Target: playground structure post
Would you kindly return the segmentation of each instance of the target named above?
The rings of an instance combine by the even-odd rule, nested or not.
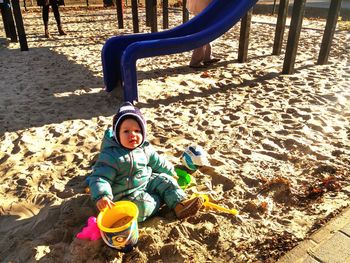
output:
[[[168,11],[169,5],[168,0],[163,0],[163,7],[162,5],[163,11],[163,29],[167,29],[169,26],[169,15]]]
[[[238,58],[238,62],[241,63],[242,63],[246,62],[247,58],[249,42],[249,37],[251,22],[252,16],[252,12],[253,8],[251,8],[241,20],[240,35],[239,45]]]
[[[23,20],[20,7],[19,0],[12,0],[13,11],[17,29],[20,45],[21,51],[28,51],[28,46],[25,31],[23,23]]]
[[[273,6],[272,10],[271,15],[274,15],[276,10],[276,4],[277,0],[274,0]]]
[[[283,67],[282,74],[293,74],[294,72],[294,67],[296,56],[299,39],[302,25],[303,15],[304,17],[305,6],[306,0],[295,0],[293,6],[292,14],[289,31],[287,44],[285,57]]]
[[[123,17],[123,0],[116,0],[117,17],[118,23],[118,27],[119,29],[123,29],[124,28]]]
[[[189,19],[189,13],[186,7],[187,3],[187,0],[183,0],[182,10],[183,12],[183,23],[187,22]]]
[[[138,10],[138,0],[133,0],[131,1],[132,7],[132,12],[133,28],[133,32],[135,33],[139,33],[139,27]]]
[[[322,39],[321,47],[320,50],[317,63],[319,65],[327,64],[332,42],[334,35],[335,30],[341,5],[342,0],[332,0],[330,4],[325,30]]]
[[[1,6],[1,12],[3,20],[5,31],[6,37],[10,38],[11,40],[11,42],[16,42],[18,41],[17,36],[15,25],[13,18],[12,9],[9,0],[4,0],[4,2]]]
[[[276,25],[275,35],[273,49],[272,55],[280,55],[282,46],[283,39],[286,20],[288,14],[288,10],[289,0],[280,0],[278,14]]]
[[[157,0],[151,0],[150,9],[150,16],[151,32],[153,33],[158,31],[157,14]]]
[[[145,6],[146,26],[151,27],[151,32],[158,32],[158,27],[157,0],[145,0]],[[133,31],[135,33],[139,33],[139,27],[138,4],[139,0],[131,0]],[[163,0],[162,3],[163,22],[162,20],[163,25],[163,29],[169,28],[169,0]],[[124,28],[123,19],[123,10],[122,6],[123,2],[122,0],[116,0],[117,15],[118,23],[118,28]],[[189,20],[189,13],[186,7],[186,0],[184,0],[182,7],[183,17],[182,16],[183,24]]]
[[[146,26],[150,26],[151,24],[150,18],[151,14],[150,15],[151,5],[151,1],[153,0],[145,0],[145,7],[146,11],[145,9],[146,15]]]

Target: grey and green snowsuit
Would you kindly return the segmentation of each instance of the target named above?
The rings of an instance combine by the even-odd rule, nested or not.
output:
[[[92,200],[96,201],[105,196],[114,201],[123,200],[129,200],[133,202],[138,206],[139,212],[138,222],[143,221],[155,214],[163,203],[172,209],[180,202],[185,199],[186,195],[183,190],[179,187],[177,181],[172,176],[174,172],[174,166],[155,151],[147,140],[140,146],[132,150],[126,149],[114,140],[112,130],[108,128],[105,132],[101,147],[101,151],[89,179],[89,184]]]

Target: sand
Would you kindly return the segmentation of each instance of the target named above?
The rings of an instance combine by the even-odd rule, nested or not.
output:
[[[192,218],[180,220],[166,207],[156,216],[139,225],[140,236],[137,248],[129,253],[122,253],[106,246],[101,239],[96,241],[80,240],[74,237],[86,224],[89,216],[96,216],[98,212],[85,191],[86,179],[97,156],[104,130],[111,125],[112,117],[121,100],[103,91],[102,69],[100,53],[105,40],[112,35],[132,33],[130,10],[123,30],[117,29],[115,9],[102,10],[66,10],[62,11],[62,19],[68,36],[59,36],[50,12],[50,27],[53,39],[44,39],[40,12],[28,12],[23,14],[30,51],[21,53],[18,43],[9,43],[0,24],[0,177],[0,262],[262,262],[274,262],[343,209],[349,205],[350,172],[350,92],[349,31],[336,31],[328,65],[315,66],[325,24],[323,19],[304,20],[295,66],[296,72],[292,75],[281,75],[285,42],[280,56],[271,56],[276,17],[254,15],[247,63],[237,63],[239,24],[213,43],[214,55],[222,60],[204,71],[187,68],[191,52],[138,60],[139,101],[136,105],[140,107],[148,122],[148,138],[159,152],[163,154],[175,165],[179,165],[182,152],[189,145],[200,145],[208,152],[210,165],[202,167],[193,174],[197,184],[186,190],[188,194],[201,193],[209,195],[212,202],[240,212],[240,217],[213,210],[202,210]],[[170,12],[171,27],[181,24],[181,13]],[[141,16],[141,32],[150,32]]]

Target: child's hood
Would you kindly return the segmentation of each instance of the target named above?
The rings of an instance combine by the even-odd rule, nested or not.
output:
[[[113,134],[113,130],[110,128],[105,131],[103,140],[101,148],[103,149],[111,147],[121,147],[121,145],[117,142],[115,140]]]

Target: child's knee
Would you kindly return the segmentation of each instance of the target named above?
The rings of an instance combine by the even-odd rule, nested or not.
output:
[[[152,216],[159,210],[160,206],[160,200],[158,196],[151,195],[147,193],[142,193],[144,194],[139,195],[133,202],[137,205],[139,213],[138,218],[138,222],[142,222],[146,220],[148,218]]]

